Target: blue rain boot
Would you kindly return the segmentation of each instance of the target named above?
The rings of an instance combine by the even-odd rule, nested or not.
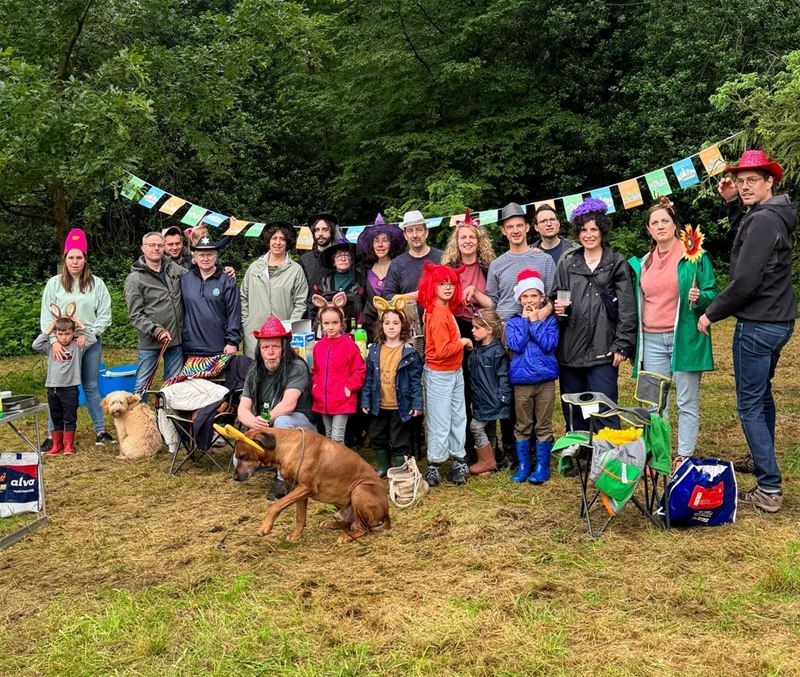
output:
[[[550,455],[553,444],[553,440],[541,441],[537,440],[535,445],[536,455],[536,463],[535,468],[528,478],[528,482],[534,484],[538,485],[543,483],[550,479]]]
[[[528,439],[516,441],[516,452],[519,464],[517,471],[510,479],[514,482],[520,483],[525,481],[529,474],[531,469],[530,447],[530,443]]]

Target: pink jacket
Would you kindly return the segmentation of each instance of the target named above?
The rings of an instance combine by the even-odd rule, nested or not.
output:
[[[316,342],[313,350],[312,385],[312,410],[318,413],[331,415],[356,413],[359,389],[365,384],[366,365],[351,335],[344,334],[334,339],[325,337]],[[345,386],[351,391],[349,399],[345,394]]]

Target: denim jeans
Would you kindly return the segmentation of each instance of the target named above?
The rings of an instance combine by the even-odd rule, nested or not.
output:
[[[137,366],[135,386],[134,391],[138,394],[142,395],[151,377],[157,369],[160,350],[156,349],[137,349]],[[164,354],[164,381],[179,373],[183,365],[184,359],[182,346],[178,345],[169,347]]]
[[[99,378],[99,372],[102,354],[102,339],[98,336],[95,344],[83,354],[81,368],[81,382],[87,401],[87,408],[97,434],[105,431],[104,416],[100,405]],[[52,418],[48,415],[48,433],[53,430]]]
[[[695,450],[699,430],[700,416],[699,391],[702,372],[692,372],[678,371],[673,374],[671,366],[672,362],[674,332],[656,333],[644,332],[643,337],[643,370],[654,372],[669,378],[674,376],[678,414],[678,454],[685,457],[692,456]],[[666,420],[669,416],[669,401],[663,415]]]
[[[326,436],[334,441],[344,444],[345,442],[345,435],[348,418],[348,414],[332,415],[323,414],[322,417],[325,429]]]
[[[438,371],[424,367],[424,380],[426,399],[427,440],[428,444],[427,457],[430,462],[441,463],[447,460],[449,456],[461,459],[465,458],[466,417],[463,372],[460,368],[454,371]]]
[[[776,414],[771,382],[783,347],[791,337],[795,322],[755,322],[737,321],[732,345],[736,392],[737,410],[745,437],[755,463],[757,484],[762,490],[773,493],[781,490],[782,479],[776,458],[774,441]]]

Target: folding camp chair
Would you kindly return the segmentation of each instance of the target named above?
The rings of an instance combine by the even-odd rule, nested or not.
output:
[[[618,512],[611,512],[599,489],[589,486],[592,463],[595,448],[593,441],[597,430],[610,419],[620,420],[632,428],[641,429],[645,440],[645,465],[643,475],[640,481],[644,489],[643,499],[633,493],[630,499],[642,515],[659,529],[669,529],[669,520],[663,521],[655,514],[668,490],[668,472],[664,467],[664,458],[654,458],[654,450],[648,442],[648,434],[652,425],[651,414],[661,415],[668,402],[671,380],[657,373],[640,371],[637,380],[634,398],[640,406],[625,408],[612,401],[602,393],[590,392],[563,394],[561,399],[568,405],[571,430],[576,408],[580,408],[591,430],[568,433],[565,437],[571,444],[554,455],[560,456],[559,466],[564,467],[570,459],[577,469],[580,482],[581,497],[580,516],[585,520],[590,537],[594,538],[602,535]],[[606,505],[605,520],[598,530],[593,519],[592,508],[597,505]]]
[[[178,449],[173,455],[169,470],[170,474],[177,475],[186,463],[191,461],[197,466],[205,458],[220,470],[226,472],[230,466],[221,464],[214,455],[215,451],[220,448],[225,450],[226,455],[233,456],[233,445],[229,439],[217,432],[213,425],[216,424],[223,428],[227,425],[236,425],[238,403],[243,390],[239,389],[229,392],[220,406],[221,410],[213,417],[210,441],[206,449],[199,444],[194,431],[194,412],[171,410],[165,407],[164,394],[160,392],[154,392],[156,409],[163,409],[167,420],[173,424],[179,435],[180,445]]]

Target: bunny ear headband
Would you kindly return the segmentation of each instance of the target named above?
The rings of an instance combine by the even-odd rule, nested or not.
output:
[[[373,299],[373,304],[381,317],[386,311],[394,311],[405,317],[405,310],[407,303],[406,295],[400,294],[394,296],[391,302],[390,302],[379,296],[375,296]]]
[[[338,291],[332,298],[330,302],[322,296],[318,294],[314,294],[311,299],[313,304],[320,309],[333,308],[340,310],[347,304],[347,297],[344,291]]]
[[[52,321],[44,333],[49,334],[53,331],[56,321],[63,318],[70,319],[74,322],[79,329],[83,329],[84,325],[79,318],[75,315],[76,309],[76,304],[73,300],[66,305],[63,311],[61,309],[57,304],[53,303],[49,304],[49,309],[54,319]]]

